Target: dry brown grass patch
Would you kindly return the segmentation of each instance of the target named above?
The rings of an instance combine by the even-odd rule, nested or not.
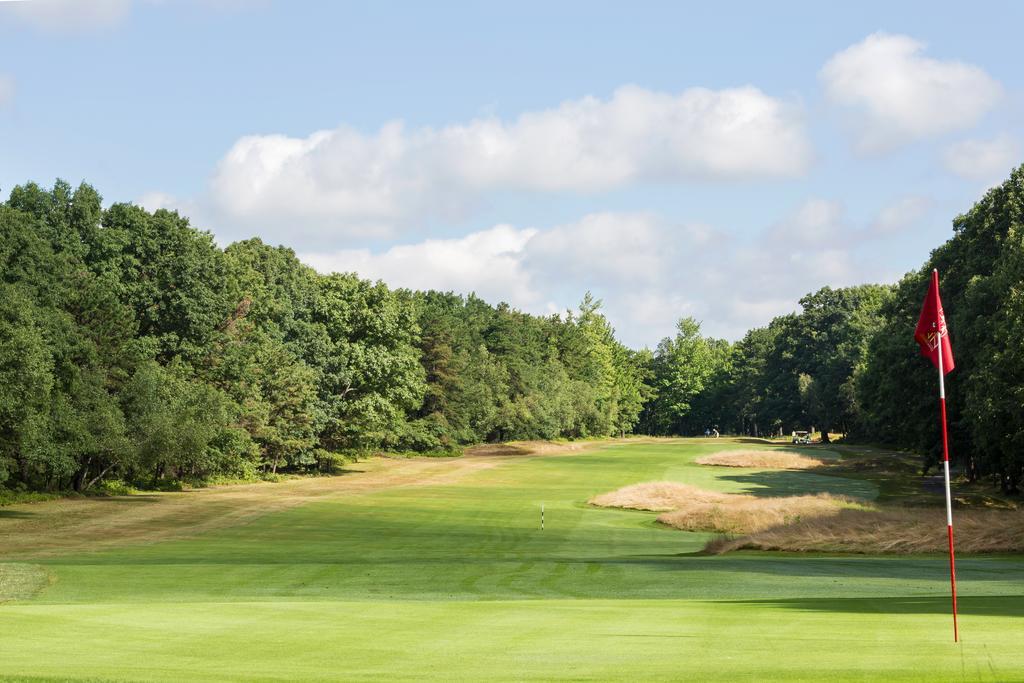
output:
[[[340,495],[350,496],[398,486],[420,486],[451,483],[474,472],[495,467],[506,458],[421,458],[400,460],[374,458],[352,465],[343,475],[292,479],[277,483],[261,483],[225,486],[177,493],[160,493],[102,498],[72,498],[36,503],[7,506],[0,513],[0,560],[11,560],[44,557],[79,551],[88,551],[188,537],[215,529],[244,524],[269,513]]]
[[[675,528],[690,531],[711,531],[729,534],[748,534],[779,525],[790,524],[808,518],[818,519],[839,514],[843,509],[858,505],[853,499],[823,493],[814,495],[762,498],[744,495],[731,496],[728,501],[721,503],[694,503],[660,515],[657,521]]]
[[[539,440],[481,444],[464,448],[464,454],[468,456],[506,456],[529,455],[557,455],[578,452],[622,441],[621,439],[592,441],[558,442]]]
[[[49,576],[43,567],[34,564],[14,563],[0,563],[0,603],[12,600],[29,599],[49,583]]]
[[[706,490],[675,482],[649,482],[633,485],[592,498],[589,502],[593,505],[664,512],[656,519],[663,524],[687,531],[709,531],[732,534],[748,534],[777,525],[812,517],[819,517],[838,514],[842,509],[861,505],[854,499],[826,494],[768,498],[742,494],[729,494]]]
[[[595,496],[588,501],[591,505],[651,511],[660,511],[675,510],[694,503],[722,503],[736,496],[702,489],[681,483],[666,481],[659,481],[636,484],[624,487],[615,491]]]
[[[515,443],[487,452],[488,457],[434,458],[371,458],[347,467],[341,475],[290,479],[277,483],[263,483],[223,486],[176,493],[159,493],[101,498],[68,498],[36,503],[7,506],[0,510],[0,561],[21,560],[189,537],[212,530],[244,524],[269,513],[332,497],[358,495],[392,487],[414,487],[449,484],[480,471],[496,467],[517,458],[568,454],[603,445],[612,441],[561,443],[532,441]]]
[[[722,553],[743,548],[769,550],[904,554],[946,552],[948,545],[944,514],[942,508],[880,508],[876,509],[844,509],[833,515],[803,518],[798,521],[775,526],[738,538],[723,538],[710,542],[706,548],[709,552]],[[970,510],[955,513],[956,549],[961,552],[973,553],[1024,552],[1024,511],[988,510]]]
[[[697,458],[695,462],[701,465],[746,468],[783,469],[805,469],[821,467],[826,464],[821,460],[788,451],[756,450],[733,450],[719,452]]]

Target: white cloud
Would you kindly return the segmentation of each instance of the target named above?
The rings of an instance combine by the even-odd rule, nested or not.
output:
[[[9,11],[23,22],[39,30],[62,33],[83,33],[111,28],[121,24],[137,4],[156,5],[169,5],[172,0],[109,0],[0,0],[0,12]],[[262,0],[189,0],[191,5],[214,10],[229,11],[260,4]],[[180,4],[180,0],[173,1]]]
[[[574,223],[559,226],[537,233],[526,246],[525,259],[530,270],[542,277],[551,273],[559,279],[589,277],[626,286],[632,284],[655,283],[664,278],[665,250],[674,248],[676,244],[670,229],[651,214],[639,213],[594,213]],[[686,240],[689,234],[681,234],[680,238]],[[685,227],[680,229],[680,234],[688,231]]]
[[[188,218],[191,225],[201,230],[209,230],[214,221],[211,221],[205,211],[205,207],[201,204],[189,199],[184,199],[165,193],[157,191],[151,191],[143,194],[135,199],[134,203],[152,212],[162,209],[179,212],[182,216]],[[225,246],[234,240],[225,235],[214,235],[220,245]],[[252,234],[246,234],[244,238],[252,237]]]
[[[78,32],[101,29],[116,25],[129,14],[132,6],[132,0],[23,0],[7,3],[7,9],[28,24],[40,29],[63,32]]]
[[[675,95],[629,86],[618,89],[608,101],[587,96],[547,110],[524,113],[511,122],[488,117],[440,128],[407,128],[400,122],[389,122],[374,134],[365,134],[345,125],[299,138],[277,135],[253,135],[239,139],[219,163],[212,182],[213,201],[226,218],[265,225],[303,223],[320,231],[341,236],[381,236],[426,217],[460,217],[489,191],[592,192],[643,182],[725,181],[796,176],[806,171],[813,157],[798,108],[749,87],[713,91],[697,87]]]
[[[0,74],[0,107],[6,106],[12,103],[15,95],[15,81],[10,75]]]
[[[819,256],[833,250],[857,246],[869,240],[883,239],[912,227],[923,218],[932,207],[932,201],[926,197],[908,194],[882,207],[871,222],[863,226],[853,226],[847,218],[844,205],[838,201],[820,198],[809,198],[765,233],[762,243],[779,252],[783,260],[802,259],[809,250],[814,250]],[[836,276],[838,271],[825,269],[823,276]]]
[[[882,236],[894,234],[910,228],[922,219],[932,207],[932,201],[926,197],[913,195],[901,198],[883,207],[867,231],[870,236]]]
[[[878,32],[836,54],[825,64],[820,73],[828,100],[850,110],[852,121],[858,132],[858,145],[862,151],[880,151],[910,141],[972,126],[1002,98],[1003,90],[1000,84],[979,67],[954,60],[939,60],[923,56],[926,45],[906,35],[895,35]]]
[[[544,314],[573,307],[588,289],[604,301],[607,314],[623,340],[632,346],[654,345],[663,336],[672,334],[678,317],[689,315],[705,322],[704,333],[736,339],[752,327],[763,325],[776,315],[797,309],[798,298],[825,285],[842,286],[880,280],[888,275],[856,253],[856,242],[804,244],[774,238],[777,226],[770,226],[759,239],[744,243],[712,227],[698,224],[676,224],[650,213],[596,213],[567,224],[541,229],[501,225],[456,239],[432,239],[393,247],[376,253],[366,249],[300,254],[302,259],[322,272],[349,271],[401,287],[475,292],[490,302],[505,301],[530,312]],[[812,224],[843,225],[839,204],[812,199],[791,214]]]
[[[184,211],[181,207],[181,202],[175,197],[166,193],[156,191],[144,193],[134,202],[148,211],[153,212],[162,209],[168,209],[173,210],[178,209]]]
[[[849,231],[844,224],[844,208],[840,202],[818,198],[813,198],[806,201],[792,213],[773,227],[769,232],[768,238],[778,247],[795,251],[834,243],[843,239]]]
[[[950,145],[943,154],[944,166],[950,171],[962,177],[976,181],[995,182],[999,179],[1007,176],[1014,166],[1022,162],[1020,144],[1008,134],[1002,134],[992,139],[986,140],[969,139]]]
[[[322,272],[355,272],[364,277],[383,280],[391,286],[426,290],[455,291],[466,294],[474,292],[492,302],[505,301],[522,308],[536,310],[539,300],[522,265],[523,248],[538,231],[531,229],[518,229],[505,224],[455,239],[430,239],[417,244],[398,245],[376,254],[367,249],[354,249],[325,253],[300,253],[301,260]]]

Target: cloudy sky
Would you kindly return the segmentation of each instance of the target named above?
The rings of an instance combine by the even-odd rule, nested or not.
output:
[[[632,346],[654,345],[685,314],[700,319],[706,332],[732,339],[794,307],[802,294],[821,287],[896,280],[950,235],[950,221],[1024,159],[1024,79],[1019,52],[1020,3],[829,3],[529,2],[491,3],[303,2],[228,0],[0,0],[0,197],[20,181],[87,180],[111,201],[180,209],[224,244],[253,235],[290,246],[319,271],[351,271],[398,286],[471,292],[541,314],[574,306],[588,289],[601,298],[620,337]]]

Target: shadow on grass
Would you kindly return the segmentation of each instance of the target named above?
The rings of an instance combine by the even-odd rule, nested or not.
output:
[[[801,495],[820,493],[829,493],[871,499],[875,497],[877,489],[874,484],[861,480],[823,474],[827,470],[823,468],[819,470],[770,470],[739,474],[718,475],[720,480],[737,482],[744,485],[744,492],[759,497],[775,497]]]
[[[765,606],[807,612],[829,612],[879,614],[950,614],[951,608],[949,596],[908,596],[904,597],[841,598],[805,598],[753,600],[717,601],[740,605]],[[1019,617],[1024,616],[1024,596],[1016,595],[958,597],[958,611],[963,616],[1004,616]]]
[[[329,475],[323,475],[325,476],[340,476],[358,474],[364,473],[368,470],[364,469],[360,469],[350,466],[347,466],[333,470]]]
[[[37,516],[37,513],[28,512],[20,510],[13,510],[0,508],[0,519],[20,519],[33,517]]]
[[[476,456],[497,456],[528,455],[534,453],[533,449],[527,447],[507,444],[483,444],[465,449],[465,455]]]
[[[910,556],[812,555],[750,551],[727,555],[708,555],[699,551],[668,556],[640,556],[602,559],[594,558],[590,561],[624,565],[638,565],[669,572],[732,572],[740,574],[757,574],[808,579],[852,581],[866,579],[897,579],[910,581],[929,580],[948,587],[948,559],[944,556]],[[1024,586],[1024,558],[1010,555],[957,557],[957,581],[968,582],[1009,582]]]
[[[149,504],[161,501],[161,494],[155,493],[135,493],[130,495],[122,495],[110,496],[100,495],[77,498],[73,500],[79,500],[88,501],[92,503],[107,504]],[[173,493],[183,493],[181,492],[170,492]]]
[[[737,437],[728,440],[732,442],[747,444],[753,444],[813,451],[818,448],[830,449],[836,445],[834,442],[826,443],[817,442],[809,444],[794,444],[788,436],[783,440],[755,437]]]

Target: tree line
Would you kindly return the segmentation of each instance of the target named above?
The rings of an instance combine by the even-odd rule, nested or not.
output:
[[[331,471],[347,458],[379,450],[445,454],[477,442],[640,434],[697,435],[709,430],[761,436],[811,428],[914,450],[937,463],[939,448],[932,367],[919,356],[912,332],[932,267],[938,267],[958,367],[948,382],[952,452],[970,479],[991,478],[1012,493],[1024,482],[1024,350],[1017,333],[1024,324],[1024,172],[1023,166],[953,222],[954,235],[898,284],[821,289],[800,299],[800,309],[730,342],[704,336],[697,321],[687,317],[654,351],[629,349],[618,341],[597,300],[587,294],[575,312],[538,317],[468,295],[395,289],[348,274],[320,274],[300,262],[292,250],[250,239],[222,248],[179,213],[118,203],[105,208],[93,187],[58,181],[49,189],[30,183],[14,188],[0,210],[0,488],[86,491],[120,482],[147,488],[218,477],[249,478],[301,471]]]
[[[587,296],[577,312],[541,318],[454,294],[397,290],[347,274],[321,275],[299,262],[292,250],[251,239],[219,248],[209,233],[197,230],[179,213],[119,203],[103,210],[99,194],[86,183],[74,189],[60,180],[49,190],[32,183],[15,187],[0,208],[0,487],[40,490],[87,490],[114,480],[142,487],[221,476],[246,478],[285,471],[330,470],[347,457],[376,450],[451,452],[466,444],[489,440],[601,436],[631,432],[644,399],[644,357],[617,342],[598,302]]]
[[[702,336],[698,322],[689,317],[679,321],[677,334],[660,342],[652,359],[651,372],[654,396],[645,406],[638,429],[649,434],[699,434],[711,428],[729,433],[766,436],[819,427],[826,441],[830,432],[848,433],[859,424],[861,409],[857,394],[857,375],[869,361],[868,343],[883,319],[883,308],[893,295],[891,286],[865,285],[839,289],[826,287],[799,300],[802,311],[774,318],[766,327],[749,330],[737,343]]]
[[[1024,483],[1024,244],[1024,169],[1022,165],[1003,183],[989,190],[968,212],[953,219],[953,236],[934,251],[924,264],[892,286],[868,285],[838,289],[824,288],[800,299],[801,311],[775,318],[766,327],[753,329],[735,343],[704,337],[696,320],[682,319],[676,335],[660,342],[650,362],[652,397],[643,408],[637,430],[649,434],[698,434],[710,427],[738,434],[765,435],[817,427],[827,441],[830,432],[922,453],[926,470],[941,460],[941,437],[938,429],[936,371],[920,354],[913,333],[933,267],[940,271],[942,296],[957,366],[946,382],[952,457],[970,480],[992,479],[1007,493],[1018,493]]]

